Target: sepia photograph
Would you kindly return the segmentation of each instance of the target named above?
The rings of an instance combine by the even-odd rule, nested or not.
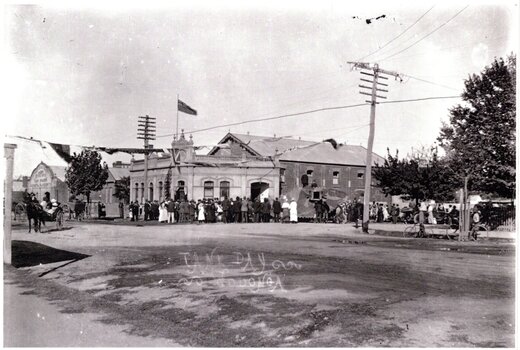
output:
[[[484,1],[275,1],[158,1],[2,2],[3,151],[1,173],[3,181],[3,304],[2,347],[17,347],[378,348],[515,348],[516,323],[516,57],[519,41],[518,0]]]

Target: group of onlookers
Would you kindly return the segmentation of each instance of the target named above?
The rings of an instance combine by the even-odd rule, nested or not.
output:
[[[175,199],[169,198],[159,203],[157,200],[151,201],[146,201],[141,204],[136,201],[129,204],[129,216],[132,221],[138,221],[141,215],[145,221],[155,220],[164,223],[212,223],[216,222],[231,223],[290,222],[294,223],[298,221],[297,204],[295,200],[288,201],[287,198],[283,198],[281,202],[277,197],[272,202],[266,197],[262,201],[258,198],[252,200],[246,197],[241,198],[237,197],[234,199],[225,197],[223,200],[208,198],[199,200]]]

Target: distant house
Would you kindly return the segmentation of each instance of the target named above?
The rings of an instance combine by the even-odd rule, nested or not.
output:
[[[46,192],[50,192],[50,197],[56,199],[59,203],[64,203],[68,202],[70,196],[70,192],[66,183],[65,182],[65,176],[66,166],[54,166],[48,165],[41,161],[32,172],[28,184],[28,192],[37,194],[36,195],[39,201],[44,197]]]
[[[39,201],[44,197],[46,192],[49,192],[51,199],[55,199],[61,203],[72,203],[70,191],[65,181],[66,166],[57,166],[47,165],[42,161],[32,172],[27,185],[28,192],[32,192],[36,194]],[[99,202],[103,202],[106,206],[106,216],[119,216],[119,200],[114,196],[115,188],[115,183],[125,176],[129,176],[130,163],[114,162],[113,167],[108,168],[109,176],[105,185],[102,190],[90,193],[90,201],[94,204],[91,211],[94,217],[98,214],[95,206]],[[86,200],[81,195],[79,199]]]
[[[13,179],[12,197],[12,201],[15,203],[21,203],[23,200],[23,195],[25,191],[26,191],[28,187],[29,177],[27,176],[20,176],[17,178]]]

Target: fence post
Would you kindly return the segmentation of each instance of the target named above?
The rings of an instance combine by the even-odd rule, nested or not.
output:
[[[5,194],[4,198],[5,202],[4,211],[4,238],[3,242],[4,256],[4,263],[10,265],[12,261],[11,240],[11,231],[12,229],[11,224],[12,200],[13,178],[13,174],[14,152],[16,148],[16,144],[4,144],[4,156],[6,160],[6,165],[5,190]]]

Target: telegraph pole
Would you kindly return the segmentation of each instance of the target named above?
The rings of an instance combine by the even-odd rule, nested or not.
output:
[[[149,140],[155,140],[156,124],[156,118],[147,116],[138,116],[138,128],[137,139],[141,139],[144,140],[144,182],[143,195],[145,200],[148,200],[148,162],[148,157],[149,149],[154,147],[153,145],[149,145]]]
[[[353,68],[357,68],[362,69],[360,73],[364,76],[372,77],[371,80],[366,79],[362,77],[360,81],[371,83],[371,86],[359,85],[360,88],[370,90],[370,93],[364,91],[360,91],[360,94],[371,96],[371,100],[364,101],[371,104],[370,117],[370,127],[367,148],[364,194],[363,213],[363,221],[362,226],[363,232],[368,233],[369,219],[369,211],[372,176],[371,167],[372,169],[372,154],[375,129],[375,117],[377,98],[387,99],[386,97],[378,94],[389,92],[387,90],[378,88],[382,86],[387,88],[388,84],[378,81],[378,79],[389,80],[383,74],[389,75],[401,79],[398,73],[381,69],[376,63],[371,67],[369,63],[359,62],[347,62],[353,65]]]

